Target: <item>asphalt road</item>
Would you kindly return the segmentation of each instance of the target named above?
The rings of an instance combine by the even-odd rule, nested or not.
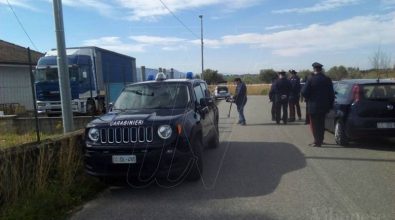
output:
[[[329,144],[319,148],[308,147],[313,138],[308,128],[302,121],[286,125],[276,125],[271,120],[270,105],[266,96],[250,96],[245,111],[247,126],[236,125],[237,113],[234,107],[230,118],[226,118],[230,103],[219,102],[220,113],[220,130],[221,144],[218,149],[205,151],[203,180],[198,182],[184,182],[179,185],[166,187],[155,184],[142,189],[136,189],[128,187],[113,187],[107,190],[96,199],[87,203],[72,219],[183,219],[301,219],[350,220],[395,219],[395,142],[376,140],[370,140],[352,144],[346,148],[335,145],[333,134],[325,133],[325,142]]]

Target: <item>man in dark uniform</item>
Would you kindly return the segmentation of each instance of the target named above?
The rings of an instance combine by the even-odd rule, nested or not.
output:
[[[280,120],[282,119],[284,124],[287,124],[288,110],[288,104],[289,96],[291,92],[291,85],[290,81],[286,78],[286,72],[282,71],[277,75],[279,75],[279,79],[272,85],[272,91],[271,91],[274,95],[275,99],[275,103],[276,113],[275,112],[276,118],[276,123],[280,125]],[[282,118],[281,116],[281,109],[283,113]]]
[[[311,146],[319,147],[323,144],[325,128],[325,116],[333,105],[334,101],[334,93],[332,81],[329,77],[325,76],[322,69],[323,65],[316,62],[312,64],[314,72],[312,76],[306,83],[306,84],[302,90],[302,94],[307,101],[307,111],[309,115],[310,119],[310,126],[314,137],[314,141]]]
[[[299,103],[300,97],[300,93],[301,87],[300,83],[300,79],[296,74],[298,73],[294,70],[290,70],[291,76],[289,80],[290,80],[292,87],[289,99],[289,105],[290,113],[289,122],[291,122],[295,121],[295,109],[296,107],[296,112],[298,116],[299,120],[301,120],[301,111]]]
[[[245,125],[246,125],[246,122],[244,114],[244,107],[247,101],[247,88],[244,82],[242,82],[240,78],[235,78],[234,81],[236,84],[236,93],[234,97],[233,98],[237,107],[237,108],[239,115],[239,119],[238,124]]]
[[[306,99],[304,97],[304,102],[306,103],[305,118],[305,122],[306,126],[308,124],[310,124],[310,117],[309,117],[307,109],[308,109],[308,103]],[[304,81],[304,85],[301,90],[302,91],[303,91],[303,87],[305,86],[307,82],[314,74],[312,71],[308,76],[305,76]],[[300,96],[303,98],[303,95]]]
[[[269,92],[269,98],[270,102],[272,102],[271,112],[272,120],[272,121],[276,121],[276,116],[275,116],[276,111],[275,106],[275,96],[274,92],[271,88]],[[271,85],[271,87],[272,87],[278,78],[277,74],[276,76],[272,78]]]

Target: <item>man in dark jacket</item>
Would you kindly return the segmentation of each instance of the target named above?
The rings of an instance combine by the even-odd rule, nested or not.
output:
[[[287,124],[288,116],[288,104],[289,96],[291,92],[291,85],[290,81],[286,78],[286,74],[284,71],[280,71],[278,75],[279,75],[279,79],[272,85],[271,89],[271,93],[274,94],[275,105],[276,111],[275,116],[276,114],[276,123],[280,125],[280,120],[282,119],[284,124]],[[282,118],[281,116],[281,109],[283,113]]]
[[[295,121],[295,109],[298,116],[299,120],[301,120],[301,111],[299,103],[300,97],[300,89],[301,91],[300,79],[297,75],[297,72],[294,70],[290,70],[291,76],[289,80],[290,80],[292,87],[289,99],[289,107],[290,113],[289,122],[291,122]]]
[[[239,115],[239,119],[238,124],[245,125],[246,125],[246,122],[244,114],[244,107],[247,101],[247,88],[244,82],[242,82],[240,78],[235,78],[234,81],[236,84],[236,93],[234,97],[233,98],[237,107],[237,108]]]
[[[276,114],[275,103],[275,95],[273,90],[271,89],[270,88],[269,95],[269,99],[271,103],[272,101],[271,111],[272,121],[276,121],[275,112]],[[271,83],[271,87],[272,87],[278,78],[277,74],[276,76],[273,77]]]
[[[323,144],[325,128],[325,116],[329,111],[332,107],[334,102],[334,91],[332,82],[330,78],[324,75],[322,67],[323,65],[316,62],[312,64],[314,71],[312,76],[306,83],[302,90],[302,94],[307,101],[307,111],[309,115],[310,119],[310,126],[314,137],[314,141],[311,146],[319,147]]]

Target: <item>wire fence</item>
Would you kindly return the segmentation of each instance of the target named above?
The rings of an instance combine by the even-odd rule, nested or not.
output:
[[[0,149],[30,142],[38,142],[44,139],[56,136],[63,133],[63,127],[61,115],[61,108],[57,114],[48,114],[45,112],[38,114],[36,98],[35,83],[32,64],[8,64],[0,63]],[[96,112],[93,112],[89,115],[73,115],[74,127],[74,131],[83,128],[92,118]],[[55,98],[55,96],[60,97],[59,92],[53,90],[52,92],[44,91],[42,93],[47,93],[47,97]]]

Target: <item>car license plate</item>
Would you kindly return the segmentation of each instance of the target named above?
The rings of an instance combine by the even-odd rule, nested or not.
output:
[[[395,122],[378,122],[377,124],[377,128],[385,129],[394,128],[395,128]]]
[[[112,158],[112,162],[115,164],[132,164],[136,163],[136,156],[134,155],[113,155]]]

